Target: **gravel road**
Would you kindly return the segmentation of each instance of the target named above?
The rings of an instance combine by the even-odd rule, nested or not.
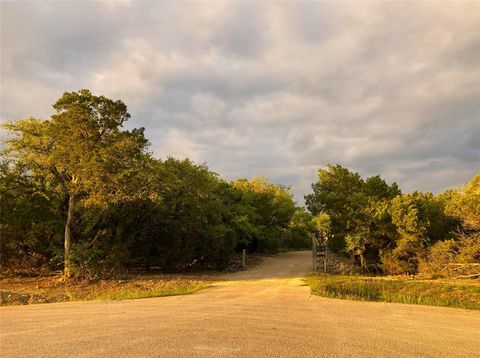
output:
[[[1,357],[189,357],[235,356],[244,357],[478,357],[480,350],[480,312],[458,309],[398,304],[338,300],[311,296],[301,277],[311,269],[311,252],[294,252],[266,258],[262,264],[249,271],[225,276],[225,281],[192,295],[121,301],[71,302],[24,306],[0,307]]]

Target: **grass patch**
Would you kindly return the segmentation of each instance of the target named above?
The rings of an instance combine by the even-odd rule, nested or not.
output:
[[[356,300],[390,302],[439,306],[451,307],[480,310],[480,282],[462,283],[428,280],[395,279],[376,277],[346,276],[334,275],[312,275],[306,278],[311,290],[312,294],[326,297]]]
[[[153,276],[146,277],[138,276],[120,280],[76,281],[75,280],[64,282],[58,277],[21,277],[0,279],[0,299],[1,305],[19,305],[71,301],[108,300],[119,300],[178,295],[191,294],[210,286],[211,280],[204,277],[189,277]]]
[[[185,285],[167,288],[163,287],[149,288],[126,288],[114,290],[107,292],[92,293],[87,296],[81,297],[71,297],[75,300],[118,300],[135,299],[155,297],[168,296],[191,294],[210,286],[207,284],[198,283],[193,285]]]

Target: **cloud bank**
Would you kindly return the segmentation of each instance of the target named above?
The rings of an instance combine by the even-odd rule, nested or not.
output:
[[[377,3],[347,2],[284,3],[236,2],[225,3],[169,2],[1,2],[1,116],[3,120],[36,116],[46,118],[52,113],[51,105],[65,91],[89,88],[95,93],[124,100],[132,116],[129,127],[145,126],[155,156],[188,157],[198,162],[204,162],[227,179],[260,175],[291,186],[300,204],[316,177],[316,170],[328,163],[339,163],[365,175],[381,174],[389,181],[397,181],[406,192],[415,189],[437,192],[470,180],[480,167],[480,2]]]

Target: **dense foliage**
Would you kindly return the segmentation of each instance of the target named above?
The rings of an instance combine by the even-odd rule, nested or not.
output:
[[[267,178],[239,179],[228,183],[205,165],[172,158],[161,160],[150,155],[143,128],[124,131],[123,125],[130,117],[125,104],[83,90],[76,92],[67,92],[53,105],[55,112],[49,120],[30,118],[7,123],[4,127],[9,133],[0,165],[1,225],[1,268],[64,269],[64,275],[108,275],[132,269],[188,270],[225,267],[234,254],[243,249],[253,252],[271,252],[282,248],[301,249],[310,248],[313,233],[334,252],[351,255],[363,270],[401,274],[421,271],[445,274],[448,265],[475,265],[480,263],[480,174],[464,187],[435,196],[430,193],[413,192],[403,195],[395,183],[389,185],[379,175],[365,178],[339,165],[330,165],[318,171],[318,181],[312,185],[313,193],[305,197],[307,210],[296,206],[288,187],[270,183]]]
[[[354,173],[339,165],[329,165],[318,172],[319,180],[312,185],[313,193],[305,197],[308,209],[315,215],[328,214],[332,221],[329,247],[333,252],[350,254],[364,271],[382,271],[392,274],[413,274],[418,272],[420,268],[430,273],[434,272],[447,271],[447,263],[461,262],[471,264],[480,263],[480,248],[478,241],[480,210],[480,175],[476,176],[465,188],[455,189],[434,197],[431,193],[414,192],[402,195],[396,183],[389,185],[379,176],[362,179],[358,173]]]
[[[123,102],[95,96],[86,90],[66,93],[53,105],[56,112],[48,121],[31,118],[8,123],[5,127],[11,134],[2,157],[1,171],[2,229],[1,259],[3,267],[43,267],[65,269],[65,275],[85,275],[110,274],[132,268],[175,270],[202,268],[221,268],[237,250],[246,249],[250,251],[274,251],[281,247],[301,248],[309,244],[309,214],[297,208],[287,187],[271,184],[266,178],[242,179],[229,183],[210,171],[207,166],[172,158],[161,160],[153,158],[146,150],[148,144],[143,134],[143,129],[123,130],[122,126],[130,116]]]

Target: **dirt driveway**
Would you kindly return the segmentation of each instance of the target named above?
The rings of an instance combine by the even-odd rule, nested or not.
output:
[[[477,357],[480,349],[480,312],[457,309],[397,304],[337,300],[311,296],[300,277],[311,269],[311,252],[295,252],[268,258],[253,270],[226,276],[224,281],[193,295],[156,298],[127,301],[93,302],[71,302],[29,306],[1,307],[1,357],[73,356],[90,357],[147,357],[198,357],[225,356],[251,357]]]

